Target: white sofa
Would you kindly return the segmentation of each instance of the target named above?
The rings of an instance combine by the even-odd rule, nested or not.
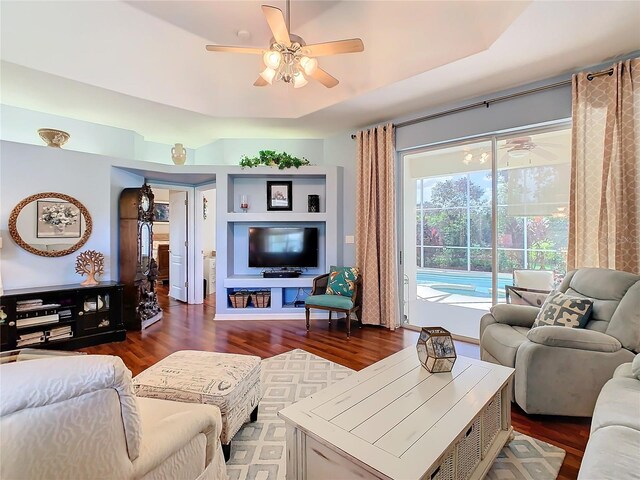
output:
[[[615,371],[613,378],[606,383],[599,394],[593,416],[590,435],[578,476],[578,480],[640,480],[640,354],[638,354],[632,363],[621,364]]]
[[[83,356],[57,357],[5,364],[0,367],[0,479],[10,479],[227,479],[226,470],[219,440],[221,425],[220,411],[215,406],[191,404],[135,397],[132,386],[131,373],[117,356]]]

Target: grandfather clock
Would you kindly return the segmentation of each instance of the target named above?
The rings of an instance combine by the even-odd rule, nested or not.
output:
[[[154,323],[162,318],[162,311],[158,304],[155,287],[158,271],[156,261],[153,257],[153,240],[154,196],[150,187],[146,183],[140,188],[126,188],[121,193],[119,203],[120,218],[119,223],[119,236],[120,240],[119,257],[119,281],[124,284],[123,295],[123,307],[124,323],[127,329],[134,330],[141,330]]]

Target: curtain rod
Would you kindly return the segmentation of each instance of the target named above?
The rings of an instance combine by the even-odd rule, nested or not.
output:
[[[587,74],[586,78],[590,81],[597,77],[603,76],[606,75],[610,76],[614,73],[614,68],[612,66],[611,68],[604,70],[592,73]]]
[[[394,125],[396,128],[408,126],[441,117],[481,107],[489,108],[490,104],[496,103],[514,98],[524,96],[543,91],[552,89],[571,84],[573,80],[569,79],[551,84],[511,94],[501,96],[460,107],[443,111],[433,114],[420,117],[403,122],[398,123]],[[596,77],[613,74],[613,66],[611,68],[593,73],[587,74],[587,79],[591,80]],[[351,138],[355,139],[356,135],[352,133]]]

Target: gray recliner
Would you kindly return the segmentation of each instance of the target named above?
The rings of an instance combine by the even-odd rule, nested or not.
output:
[[[640,276],[620,271],[592,268],[585,268],[568,273],[558,290],[572,296],[590,298],[594,302],[591,317],[584,329],[550,326],[531,328],[539,311],[538,307],[498,304],[482,317],[480,327],[480,343],[482,360],[515,368],[514,399],[526,413],[577,416],[591,416],[599,393],[605,383],[611,378],[617,366],[633,360],[634,354],[640,352]]]

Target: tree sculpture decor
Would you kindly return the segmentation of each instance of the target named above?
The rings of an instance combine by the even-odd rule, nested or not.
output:
[[[289,155],[285,152],[279,153],[269,150],[262,150],[257,157],[249,157],[245,155],[241,158],[240,166],[244,168],[246,167],[250,168],[262,165],[269,166],[277,166],[280,170],[293,167],[298,168],[302,166],[311,164],[306,158],[300,158]]]
[[[100,275],[104,273],[104,256],[102,253],[92,250],[88,250],[79,254],[76,260],[76,273],[83,275],[87,274],[87,278],[80,284],[83,286],[91,286],[99,284],[95,277],[96,275]]]

